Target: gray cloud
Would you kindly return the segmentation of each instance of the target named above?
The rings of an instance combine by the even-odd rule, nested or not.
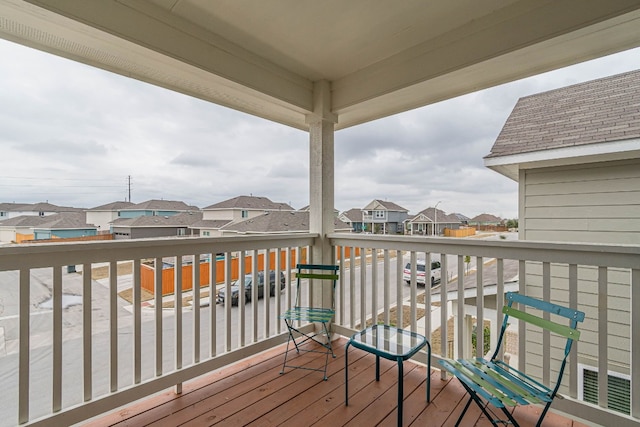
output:
[[[46,199],[55,204],[91,207],[127,197],[127,176],[131,175],[133,202],[156,198],[179,200],[202,207],[239,195],[260,195],[298,207],[309,204],[309,139],[306,133],[159,88],[0,40],[0,54],[14,60],[0,63],[0,201],[34,202]],[[394,201],[414,213],[440,201],[439,209],[473,216],[486,211],[504,217],[517,217],[517,183],[483,167],[483,156],[487,155],[501,128],[519,97],[640,67],[638,49],[497,87],[336,132],[335,139],[335,185],[336,207],[342,210],[363,206],[376,198]]]

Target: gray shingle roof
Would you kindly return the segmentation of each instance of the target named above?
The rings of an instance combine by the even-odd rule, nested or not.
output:
[[[194,206],[190,206],[185,203],[181,201],[161,200],[153,199],[147,201],[136,204],[123,209],[121,210],[156,210],[177,211],[181,211],[200,210]]]
[[[378,210],[397,211],[404,212],[408,212],[408,210],[395,203],[389,201],[385,201],[377,199],[375,199],[371,202],[365,206],[364,210],[369,210],[373,209]]]
[[[560,148],[640,138],[640,70],[638,70],[521,98],[517,103],[494,144],[487,158],[497,157]]]
[[[341,216],[343,216],[352,222],[362,222],[363,218],[362,209],[358,208],[353,208],[349,210],[342,213]]]
[[[222,228],[225,231],[233,231],[243,233],[267,233],[290,232],[309,232],[309,212],[302,212],[298,211],[284,212],[276,211],[266,213],[257,217],[240,222],[230,224]],[[350,231],[352,227],[336,218],[335,217],[334,224],[336,231]]]
[[[258,210],[289,211],[293,211],[294,209],[286,203],[276,203],[265,197],[251,196],[239,196],[205,207],[204,210],[225,209],[235,209]]]
[[[471,219],[470,221],[475,222],[500,222],[503,220],[502,219],[491,214],[488,214],[485,213],[478,215]]]
[[[32,215],[22,215],[20,216],[0,221],[0,226],[21,227],[33,227],[48,223],[51,220],[47,217],[43,217]]]
[[[39,229],[84,229],[91,228],[96,229],[95,225],[86,223],[86,214],[83,212],[64,212],[55,214],[43,217],[48,221],[33,227]]]
[[[106,204],[89,209],[87,210],[92,211],[117,211],[117,210],[129,208],[135,205],[134,203],[125,201],[117,201],[110,203]]]
[[[112,226],[139,227],[172,227],[189,226],[202,220],[202,212],[185,212],[169,216],[141,216],[133,218],[121,218],[117,219],[112,222]]]

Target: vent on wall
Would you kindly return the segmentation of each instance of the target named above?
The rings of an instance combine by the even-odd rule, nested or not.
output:
[[[631,402],[630,393],[630,378],[629,376],[610,371],[608,373],[608,395],[607,404],[609,409],[629,415]],[[587,402],[598,405],[598,368],[580,364],[578,365],[579,379],[578,398]]]

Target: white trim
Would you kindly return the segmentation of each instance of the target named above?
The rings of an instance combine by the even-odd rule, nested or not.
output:
[[[484,159],[484,165],[508,177],[518,181],[518,170],[539,167],[554,166],[626,159],[640,157],[640,138],[627,140],[598,143],[536,151]]]

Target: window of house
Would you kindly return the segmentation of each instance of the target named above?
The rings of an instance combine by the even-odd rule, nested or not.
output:
[[[210,232],[208,231],[204,231],[203,230],[202,235],[206,237],[206,236],[210,236]]]
[[[244,218],[248,218],[248,211],[244,210],[242,210],[241,213],[241,217]]]
[[[631,402],[630,395],[630,376],[611,371],[608,371],[608,389],[607,404],[609,409],[629,415]],[[598,404],[598,368],[581,364],[578,364],[578,398],[592,404]]]
[[[186,229],[182,228],[178,228],[180,229],[177,229],[177,235],[180,236],[185,236],[186,234]]]
[[[381,211],[377,210],[375,211],[374,212],[374,217],[378,219],[382,219],[386,217],[385,212],[386,211]]]

